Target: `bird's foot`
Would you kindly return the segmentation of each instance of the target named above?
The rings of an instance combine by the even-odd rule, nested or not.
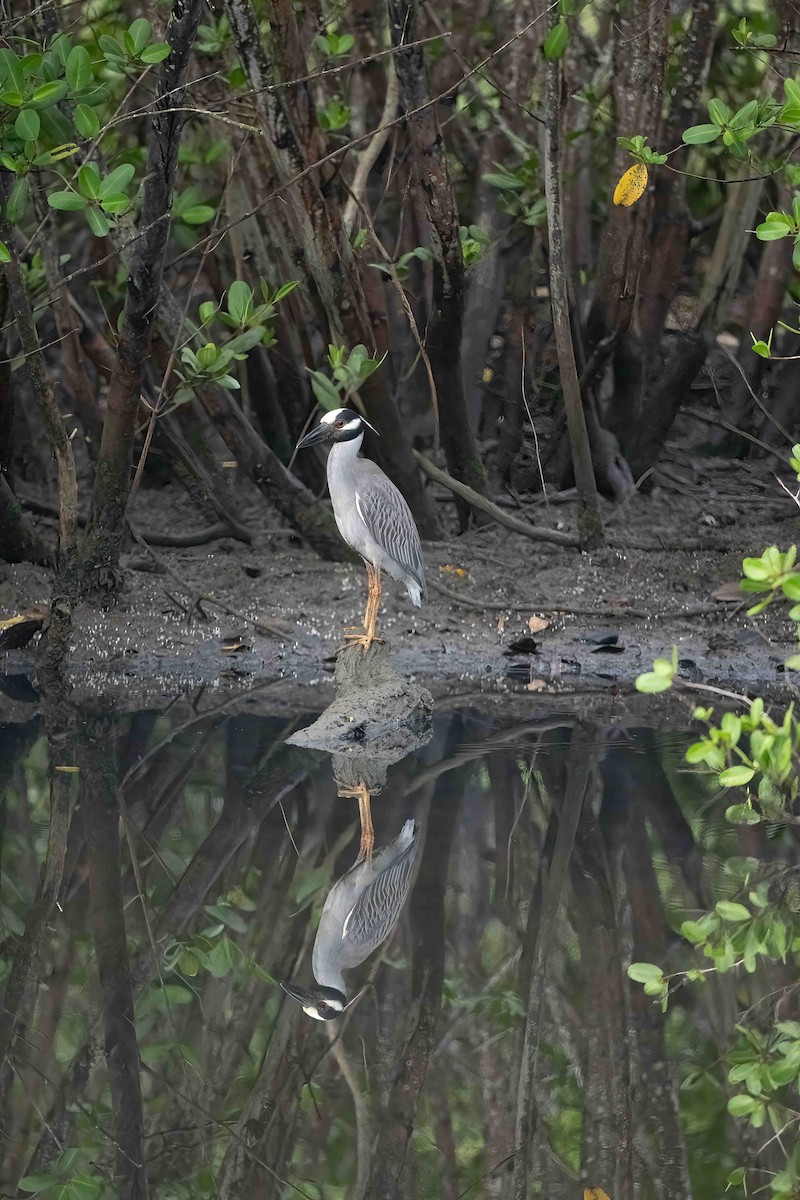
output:
[[[344,628],[343,633],[344,640],[349,643],[356,643],[361,645],[364,650],[368,650],[374,642],[382,644],[384,639],[371,634],[364,626],[359,627],[352,626]]]

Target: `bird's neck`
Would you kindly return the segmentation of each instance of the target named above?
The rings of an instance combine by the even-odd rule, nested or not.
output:
[[[356,437],[349,440],[334,443],[330,452],[328,460],[328,471],[330,472],[332,465],[345,466],[349,465],[357,459],[363,440],[363,432]]]
[[[315,974],[316,982],[322,987],[326,987],[334,989],[340,992],[346,998],[347,992],[342,972],[338,967],[332,964],[327,964],[324,968],[318,970]]]

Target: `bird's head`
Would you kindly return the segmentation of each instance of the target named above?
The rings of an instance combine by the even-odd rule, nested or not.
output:
[[[291,983],[281,983],[283,990],[301,1005],[305,1013],[316,1020],[325,1021],[336,1018],[348,1007],[346,997],[341,991],[330,987],[318,986],[311,988],[303,988]]]
[[[330,411],[323,415],[318,425],[297,442],[297,449],[305,448],[319,442],[342,442],[352,440],[362,435],[366,427],[378,433],[369,422],[354,410],[344,408]]]

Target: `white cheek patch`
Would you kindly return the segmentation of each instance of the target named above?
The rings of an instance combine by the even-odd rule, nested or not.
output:
[[[321,417],[320,424],[324,424],[329,425],[335,423],[345,411],[344,409],[329,411]]]
[[[346,423],[343,428],[345,430],[356,430],[360,427],[362,423],[360,417]]]

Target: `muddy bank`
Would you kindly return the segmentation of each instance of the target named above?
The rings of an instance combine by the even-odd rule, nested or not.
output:
[[[664,489],[633,499],[611,522],[617,546],[588,554],[530,541],[491,524],[452,541],[425,545],[430,600],[417,610],[393,582],[387,580],[379,621],[390,646],[392,666],[404,677],[418,679],[438,698],[457,692],[526,690],[551,694],[628,692],[639,674],[676,644],[686,679],[775,694],[784,688],[782,664],[793,648],[793,629],[776,614],[750,620],[735,593],[743,555],[794,541],[796,510],[788,499],[784,507],[754,505],[746,495],[732,500],[719,483],[679,495]],[[258,528],[251,548],[229,540],[202,547],[157,552],[170,573],[153,573],[153,562],[139,554],[126,559],[128,588],[122,607],[110,612],[83,606],[76,615],[69,674],[77,696],[140,701],[202,687],[244,689],[264,683],[316,711],[332,698],[331,673],[343,626],[361,620],[365,595],[364,573],[359,567],[323,563],[286,534]],[[0,618],[47,602],[51,583],[45,568],[0,564]],[[189,515],[178,493],[147,497],[151,527],[159,513],[164,530],[184,528]],[[1,656],[0,673],[20,679],[35,675],[35,646]],[[571,522],[570,505],[537,510],[536,520],[563,527]],[[667,548],[655,550],[625,548],[645,539]],[[671,549],[704,539],[705,549]],[[724,584],[733,600],[715,599]],[[726,477],[716,464],[713,479]]]

